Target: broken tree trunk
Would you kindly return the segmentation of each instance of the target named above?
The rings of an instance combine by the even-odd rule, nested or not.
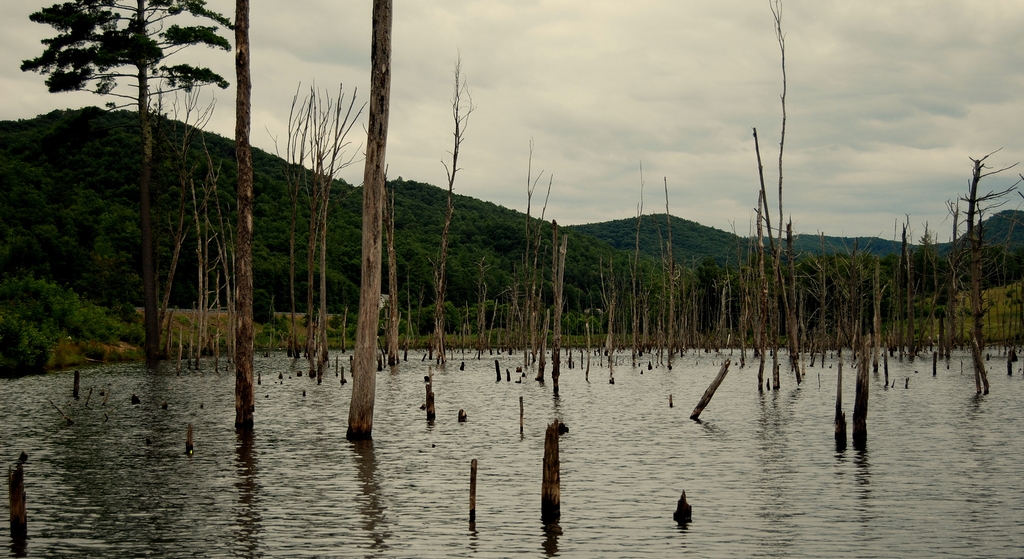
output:
[[[842,359],[838,364],[837,393],[836,397],[835,418],[835,433],[836,449],[840,451],[845,449],[847,445],[847,437],[845,412],[842,411]]]
[[[855,449],[863,451],[866,447],[867,431],[866,426],[869,386],[868,360],[863,358],[858,361],[855,402],[853,421],[853,442]],[[868,353],[866,345],[862,347],[862,357]]]
[[[477,459],[472,459],[471,464],[470,495],[470,504],[469,519],[471,523],[474,523],[476,519],[476,499],[477,473],[478,463]]]
[[[27,521],[26,498],[24,488],[24,475],[23,464],[19,462],[13,470],[9,469],[9,494],[10,526],[11,538],[17,543],[24,543],[27,538]]]
[[[709,403],[718,388],[723,381],[726,375],[731,362],[731,359],[726,359],[723,363],[717,375],[707,389],[699,402],[693,411],[690,417],[693,420],[698,420],[700,415],[704,409]]]
[[[556,523],[560,517],[560,498],[559,433],[559,421],[555,420],[546,428],[543,464],[542,499],[541,505],[542,511],[542,523],[547,524]]]

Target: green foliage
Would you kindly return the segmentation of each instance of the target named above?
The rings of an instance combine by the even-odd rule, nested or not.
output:
[[[4,279],[0,284],[0,371],[9,372],[38,370],[44,366],[59,340],[83,340],[113,343],[124,341],[138,344],[141,340],[142,333],[137,323],[125,323],[109,311],[90,302],[81,300],[73,291],[44,280],[24,277]]]
[[[168,55],[188,46],[199,45],[230,50],[230,43],[218,34],[216,26],[181,26],[175,23],[165,27],[164,22],[169,18],[185,14],[229,27],[229,19],[206,8],[204,0],[152,0],[139,6],[107,0],[74,0],[45,8],[30,15],[31,21],[53,27],[59,34],[41,42],[47,47],[38,58],[22,61],[22,71],[36,71],[48,76],[45,82],[50,92],[87,90],[91,86],[94,93],[105,95],[112,93],[120,77],[133,77],[136,72],[120,69],[126,66],[142,68],[167,82],[170,88],[188,88],[211,83],[225,89],[228,84],[222,77],[207,68],[181,64],[159,66]],[[141,27],[138,21],[146,21]]]
[[[735,234],[708,227],[695,222],[671,216],[671,232],[674,258],[677,263],[693,266],[709,257],[714,259],[719,265],[737,261],[739,248],[746,249],[746,242]],[[635,217],[605,222],[571,226],[572,230],[603,240],[617,249],[631,253],[635,251],[637,239],[637,223]],[[665,214],[641,215],[639,232],[640,253],[658,259],[666,258],[669,232],[669,224]]]

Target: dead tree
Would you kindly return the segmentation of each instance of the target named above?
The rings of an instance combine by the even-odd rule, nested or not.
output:
[[[435,294],[435,348],[437,352],[437,363],[446,363],[444,307],[446,284],[446,266],[449,232],[453,208],[453,191],[456,174],[459,169],[458,160],[460,147],[465,137],[465,132],[470,115],[474,109],[468,85],[461,77],[461,58],[458,58],[455,66],[453,94],[451,101],[452,113],[454,123],[453,148],[450,154],[452,158],[450,167],[446,162],[441,161],[445,168],[448,186],[445,220],[443,228],[438,260],[434,264],[433,274]]]
[[[395,187],[393,183],[391,188],[385,195],[385,208],[383,213],[384,225],[387,236],[387,244],[389,283],[388,318],[386,341],[387,362],[390,367],[398,364],[400,310],[398,300],[397,259],[395,247]]]
[[[973,165],[972,176],[967,194],[960,199],[967,203],[967,240],[970,252],[971,304],[972,327],[971,336],[971,345],[977,393],[989,394],[989,384],[982,355],[985,345],[983,333],[983,319],[986,310],[982,300],[981,284],[983,273],[982,251],[984,244],[984,236],[982,221],[984,212],[1001,206],[1005,201],[1000,199],[1016,189],[1016,184],[1001,191],[991,191],[983,195],[978,195],[978,187],[981,179],[1012,168],[1016,164],[993,171],[985,172],[988,167],[984,163],[995,151],[978,159],[970,158]]]
[[[296,112],[297,94],[293,99],[289,119],[288,144],[288,180],[293,202],[290,248],[293,297],[292,330],[294,339],[294,244],[295,204],[300,187],[305,192],[309,208],[309,231],[307,241],[307,309],[308,327],[305,345],[310,377],[315,373],[320,377],[327,365],[327,316],[326,269],[327,229],[331,203],[331,194],[336,174],[353,162],[356,150],[350,155],[345,155],[349,144],[346,138],[365,106],[355,108],[356,96],[353,92],[346,106],[343,88],[340,84],[336,98],[313,85]],[[319,287],[316,281],[317,269],[315,264],[319,264]],[[309,169],[304,168],[308,161]]]
[[[480,359],[485,348],[489,346],[489,337],[487,333],[486,307],[487,285],[485,281],[485,274],[488,268],[485,258],[481,258],[478,264],[478,291],[477,326],[478,335],[477,340],[477,357]]]
[[[559,394],[559,378],[560,374],[562,333],[561,325],[563,301],[564,275],[568,236],[563,233],[559,243],[558,228],[557,224],[553,220],[552,224],[553,232],[553,267],[552,271],[553,283],[554,314],[552,356],[552,370],[553,390],[554,394]]]
[[[373,0],[370,103],[363,185],[361,283],[355,352],[352,365],[353,386],[346,437],[349,441],[371,439],[375,394],[377,335],[379,324],[379,304],[381,289],[382,202],[385,178],[385,161],[390,97],[392,0]]]
[[[186,223],[186,205],[187,195],[199,165],[191,161],[192,146],[197,135],[201,134],[203,129],[213,115],[213,101],[203,109],[199,109],[200,87],[184,92],[184,97],[180,106],[176,95],[172,108],[174,116],[172,126],[178,126],[174,123],[181,122],[182,128],[180,134],[176,134],[171,146],[174,153],[178,175],[178,208],[176,221],[167,224],[172,242],[172,252],[163,289],[159,313],[161,329],[166,335],[163,354],[165,358],[170,355],[172,338],[171,325],[173,313],[168,313],[169,303],[181,250],[191,224]]]
[[[252,430],[254,422],[253,354],[254,350],[252,253],[253,228],[253,174],[251,149],[249,138],[251,123],[251,83],[249,53],[249,0],[236,0],[235,36],[236,48],[235,64],[236,72],[236,115],[235,138],[237,170],[237,221],[235,250],[237,255],[236,282],[237,291],[236,302],[237,313],[235,367],[236,371],[235,402],[235,428],[244,431]]]

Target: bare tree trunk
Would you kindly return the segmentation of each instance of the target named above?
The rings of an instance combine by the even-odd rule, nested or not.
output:
[[[346,439],[351,440],[372,439],[372,429],[375,389],[375,364],[377,333],[379,322],[378,306],[380,297],[382,203],[385,174],[385,158],[390,100],[392,0],[374,0],[372,33],[370,110],[364,172],[363,200],[361,289],[355,353],[352,365],[353,386]]]
[[[675,347],[675,300],[676,274],[674,258],[671,228],[672,220],[669,211],[669,202],[667,186],[667,177],[664,182],[666,201],[667,241],[668,276],[667,280],[668,286],[668,299],[667,336],[668,366],[671,370]]]
[[[861,357],[858,362],[852,435],[854,448],[858,450],[864,450],[866,447],[867,431],[866,424],[869,390],[868,360],[862,357],[867,354],[867,347],[865,343],[859,348]]]
[[[560,374],[562,334],[561,326],[563,301],[562,301],[564,282],[564,270],[567,247],[568,236],[563,234],[559,244],[558,239],[558,225],[553,221],[553,245],[554,257],[553,268],[554,316],[554,331],[552,353],[552,369],[553,391],[556,396],[559,392],[559,378]]]
[[[913,262],[912,253],[908,247],[907,232],[909,224],[909,217],[908,222],[903,228],[903,251],[906,264],[906,309],[907,315],[906,332],[908,351],[911,360],[917,355],[916,339],[916,323],[914,303],[915,303],[914,283]]]
[[[786,249],[788,265],[789,282],[788,289],[789,294],[786,307],[787,315],[786,323],[788,352],[791,366],[795,374],[795,379],[798,385],[802,382],[802,373],[800,365],[799,323],[797,319],[796,304],[796,281],[795,262],[793,251],[792,221],[790,219],[787,223],[787,244]]]
[[[880,260],[876,258],[873,285],[874,312],[873,315],[873,353],[872,364],[873,372],[877,373],[879,359],[881,328],[881,298],[880,275]]]
[[[469,117],[473,110],[472,101],[467,84],[461,78],[461,59],[458,59],[455,67],[453,96],[451,102],[454,125],[452,160],[450,167],[444,162],[448,183],[448,192],[444,227],[443,228],[439,258],[434,267],[435,307],[435,331],[437,355],[437,363],[446,363],[444,302],[446,287],[446,265],[449,231],[453,209],[453,191],[456,174],[459,169],[458,158]]]
[[[253,201],[253,178],[252,159],[249,137],[251,122],[251,89],[249,53],[249,0],[236,0],[235,36],[236,40],[236,127],[235,134],[237,169],[237,210],[238,214],[236,248],[237,262],[236,278],[237,294],[236,301],[237,315],[235,364],[236,368],[236,408],[235,428],[245,431],[253,430],[254,420],[253,354],[254,350],[252,253],[253,225],[252,205]]]
[[[985,347],[983,332],[983,320],[985,311],[982,299],[981,284],[983,271],[982,254],[984,239],[982,228],[982,215],[985,209],[981,204],[991,202],[1014,190],[1015,186],[999,192],[992,192],[979,196],[977,190],[981,178],[1004,171],[1012,166],[986,173],[984,162],[992,153],[978,159],[971,158],[973,169],[969,192],[965,200],[968,204],[967,217],[967,237],[970,249],[971,301],[972,326],[971,343],[977,393],[989,394],[989,384],[982,354]]]
[[[482,258],[478,264],[479,273],[478,278],[478,289],[477,326],[478,333],[477,346],[477,358],[480,359],[485,348],[489,346],[489,337],[487,333],[486,308],[486,304],[487,286],[485,280],[485,274],[487,267],[485,264],[485,258]]]
[[[394,216],[395,192],[393,184],[389,194],[385,194],[386,206],[384,216],[387,233],[387,243],[389,282],[389,317],[387,333],[387,361],[389,366],[397,365],[399,361],[399,332],[400,312],[398,301],[397,258],[394,242],[395,228]]]

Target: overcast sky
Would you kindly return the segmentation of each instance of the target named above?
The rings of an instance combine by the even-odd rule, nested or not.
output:
[[[546,217],[569,225],[633,217],[641,198],[642,163],[644,212],[664,211],[666,179],[672,214],[718,228],[746,234],[757,199],[758,180],[752,128],[757,127],[775,223],[782,82],[779,51],[768,0],[395,0],[394,7],[392,97],[387,157],[390,175],[442,185],[452,140],[451,97],[454,65],[459,53],[475,106],[461,152],[456,192],[525,211],[529,142],[534,141],[533,170],[545,172],[533,204],[536,213],[551,173],[553,181]],[[784,0],[788,115],[784,161],[784,209],[798,232],[892,237],[894,221],[909,214],[916,237],[928,222],[941,241],[951,236],[945,203],[966,190],[973,158],[1003,148],[989,162],[1002,167],[1024,159],[1024,3],[1017,0]],[[324,0],[277,2],[255,0],[252,7],[253,144],[274,152],[273,136],[284,138],[290,101],[299,83],[336,90],[338,82],[364,102],[368,95],[371,2]],[[0,6],[0,119],[28,118],[55,109],[105,103],[105,99],[86,93],[47,94],[40,75],[19,71],[20,61],[37,56],[53,29],[28,21],[28,15],[46,4],[23,0],[5,0]],[[234,82],[233,54],[194,48],[177,58],[206,64]],[[217,112],[208,129],[233,137],[233,89],[216,91]],[[983,181],[982,190],[1009,187],[1020,168]],[[234,1],[208,0],[209,7],[233,17]],[[342,172],[343,179],[361,183],[360,163]],[[366,136],[361,123],[353,139],[360,152]],[[1006,207],[1018,207],[1018,195]]]

